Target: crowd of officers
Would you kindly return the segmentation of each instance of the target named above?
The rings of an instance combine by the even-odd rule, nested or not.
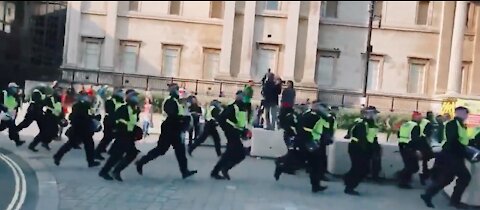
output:
[[[38,144],[50,151],[49,143],[57,136],[59,127],[71,125],[66,132],[69,141],[63,144],[53,157],[55,165],[60,165],[63,156],[73,148],[79,148],[83,143],[89,167],[100,166],[99,160],[106,160],[102,155],[108,152],[109,156],[98,175],[107,180],[122,180],[121,171],[134,162],[140,152],[135,146],[135,141],[142,139],[142,129],[137,125],[139,118],[139,94],[134,90],[115,89],[112,94],[105,102],[105,114],[102,127],[101,117],[93,108],[94,97],[91,92],[83,91],[79,93],[68,120],[62,110],[61,99],[61,88],[56,88],[49,94],[40,88],[34,89],[31,94],[31,101],[24,119],[20,124],[15,125],[15,119],[20,103],[17,96],[18,86],[11,82],[0,98],[0,130],[9,129],[9,138],[19,146],[25,142],[19,139],[18,132],[27,127],[34,121],[39,125],[39,132],[27,148],[35,152]],[[244,160],[247,155],[242,141],[251,138],[251,117],[247,116],[248,104],[242,91],[236,92],[235,101],[223,108],[219,100],[214,100],[209,104],[205,117],[206,122],[202,134],[185,148],[185,134],[192,126],[192,116],[188,111],[187,103],[180,98],[178,85],[172,83],[169,87],[169,97],[164,100],[162,108],[167,117],[162,124],[157,146],[135,162],[137,172],[142,175],[146,164],[164,154],[173,146],[182,177],[186,178],[196,174],[197,170],[189,170],[186,157],[187,153],[191,156],[195,149],[205,141],[207,137],[212,136],[215,144],[215,150],[220,159],[211,172],[211,177],[215,179],[230,179],[229,170]],[[480,129],[476,130],[473,136],[467,136],[465,121],[468,116],[468,109],[458,106],[453,120],[444,123],[444,137],[438,140],[443,146],[442,152],[435,156],[431,148],[432,123],[417,112],[412,113],[412,119],[402,125],[398,133],[400,153],[405,166],[398,174],[398,187],[409,189],[412,175],[419,171],[419,157],[422,161],[422,172],[419,177],[423,185],[428,178],[432,180],[425,193],[420,196],[428,207],[433,207],[432,197],[457,177],[457,183],[451,198],[451,205],[460,208],[465,207],[459,200],[470,181],[471,176],[463,161],[469,157],[468,146],[478,146],[480,139]],[[284,141],[288,149],[287,154],[275,160],[274,178],[278,181],[282,173],[292,174],[301,169],[306,169],[310,177],[311,191],[314,193],[326,190],[327,186],[321,184],[321,180],[327,180],[327,146],[332,144],[336,129],[338,109],[317,101],[309,105],[302,105],[284,109],[279,120],[280,126],[284,132]],[[350,128],[346,137],[351,139],[348,148],[352,168],[343,176],[345,186],[344,193],[351,195],[360,195],[355,189],[359,184],[371,171],[371,163],[380,149],[377,137],[379,129],[376,122],[378,112],[375,107],[371,106],[362,109],[361,115]],[[221,152],[219,135],[217,131],[218,125],[225,133],[227,143],[225,153]],[[97,147],[94,147],[93,134],[102,131],[104,135]],[[432,158],[436,159],[433,169],[429,169],[427,163]]]

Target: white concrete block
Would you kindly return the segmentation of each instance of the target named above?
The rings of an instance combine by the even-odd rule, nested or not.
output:
[[[254,128],[252,131],[253,133],[251,145],[251,155],[253,156],[270,157],[274,158],[282,156],[287,153],[287,148],[283,140],[283,131],[280,130],[272,131],[259,128]]]

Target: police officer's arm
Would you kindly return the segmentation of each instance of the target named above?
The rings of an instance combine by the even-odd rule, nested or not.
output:
[[[411,132],[411,140],[410,142],[415,145],[416,144],[417,144],[421,141],[420,134],[420,128],[418,125],[414,127]]]
[[[476,148],[480,149],[480,132],[476,134],[473,139],[470,140],[469,145],[470,146],[476,147]]]
[[[4,100],[5,95],[4,97],[4,91],[0,91],[0,111],[7,112],[8,110],[8,108],[3,104],[5,103]]]
[[[115,99],[109,99],[111,100],[107,100],[105,103],[105,112],[108,114],[113,114],[115,111],[115,105],[113,101]]]
[[[211,112],[211,114],[214,119],[218,120],[219,114],[220,116],[221,110],[218,108],[214,108]]]
[[[366,129],[365,123],[361,122],[356,124],[352,131],[352,136],[357,138],[359,141],[359,143],[366,143],[368,142],[367,137]]]
[[[163,110],[167,115],[169,117],[174,117],[178,116],[178,113],[179,109],[176,102],[172,99],[168,99],[164,104]]]
[[[431,137],[431,136],[433,132],[433,126],[431,122],[429,123],[427,123],[426,127],[425,125],[424,133],[427,138]]]
[[[18,123],[17,129],[20,130],[21,130],[29,126],[30,126],[31,123],[33,123],[35,116],[36,113],[35,112],[34,104],[30,104],[27,110],[27,112],[25,116],[23,121],[19,124]]]
[[[227,119],[233,122],[233,123],[237,123],[237,120],[235,116],[235,110],[234,105],[228,105],[221,113],[220,115],[221,123],[226,123],[226,121]],[[234,117],[231,117],[232,116]]]
[[[115,115],[116,129],[118,133],[124,134],[128,132],[127,127],[127,123],[129,119],[128,113],[128,109],[126,105],[123,105],[115,111]]]
[[[460,143],[460,139],[459,138],[457,122],[456,120],[453,120],[446,124],[446,143],[449,147],[449,151],[460,157],[464,157],[466,155],[465,152],[465,146]]]

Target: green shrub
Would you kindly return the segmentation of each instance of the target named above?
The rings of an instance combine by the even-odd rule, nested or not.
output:
[[[404,122],[408,121],[410,119],[410,115],[400,114],[380,113],[377,120],[377,124],[380,132],[385,132],[387,131],[386,120],[389,114],[390,116],[390,121],[392,128],[392,130],[397,131],[401,124]],[[361,116],[359,111],[348,110],[344,110],[339,113],[339,114],[337,118],[338,126],[338,128],[343,129],[348,129],[354,124],[354,120],[361,117]]]

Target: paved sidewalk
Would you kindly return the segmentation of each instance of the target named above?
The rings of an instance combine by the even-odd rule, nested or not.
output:
[[[59,209],[103,209],[122,210],[126,209],[199,210],[276,210],[363,209],[367,210],[386,209],[403,209],[407,210],[426,209],[419,198],[422,189],[408,190],[401,190],[391,185],[361,184],[359,191],[365,194],[360,197],[353,197],[343,194],[343,184],[339,180],[328,183],[329,189],[323,193],[315,194],[310,193],[308,176],[303,173],[295,176],[287,175],[282,176],[279,182],[275,182],[273,175],[274,165],[272,160],[248,158],[231,171],[232,181],[219,181],[210,179],[209,173],[217,160],[213,148],[201,147],[194,152],[194,157],[189,159],[189,169],[198,169],[200,173],[186,180],[181,179],[176,160],[172,150],[162,157],[145,166],[143,176],[138,175],[132,165],[123,172],[124,183],[106,181],[97,176],[98,168],[91,169],[87,168],[83,150],[73,150],[65,156],[59,168],[53,164],[52,154],[58,150],[60,142],[51,143],[54,151],[48,152],[39,147],[40,152],[25,157],[38,160],[45,164],[48,171],[52,173],[58,183],[59,199]],[[19,153],[27,152],[26,146],[15,148],[13,142],[8,141],[4,131],[0,136],[0,147]],[[437,209],[447,209],[447,199],[440,194],[434,200],[437,205]],[[143,155],[155,145],[151,141],[139,142],[138,146]],[[22,139],[31,141],[34,130],[33,126],[21,133]]]

